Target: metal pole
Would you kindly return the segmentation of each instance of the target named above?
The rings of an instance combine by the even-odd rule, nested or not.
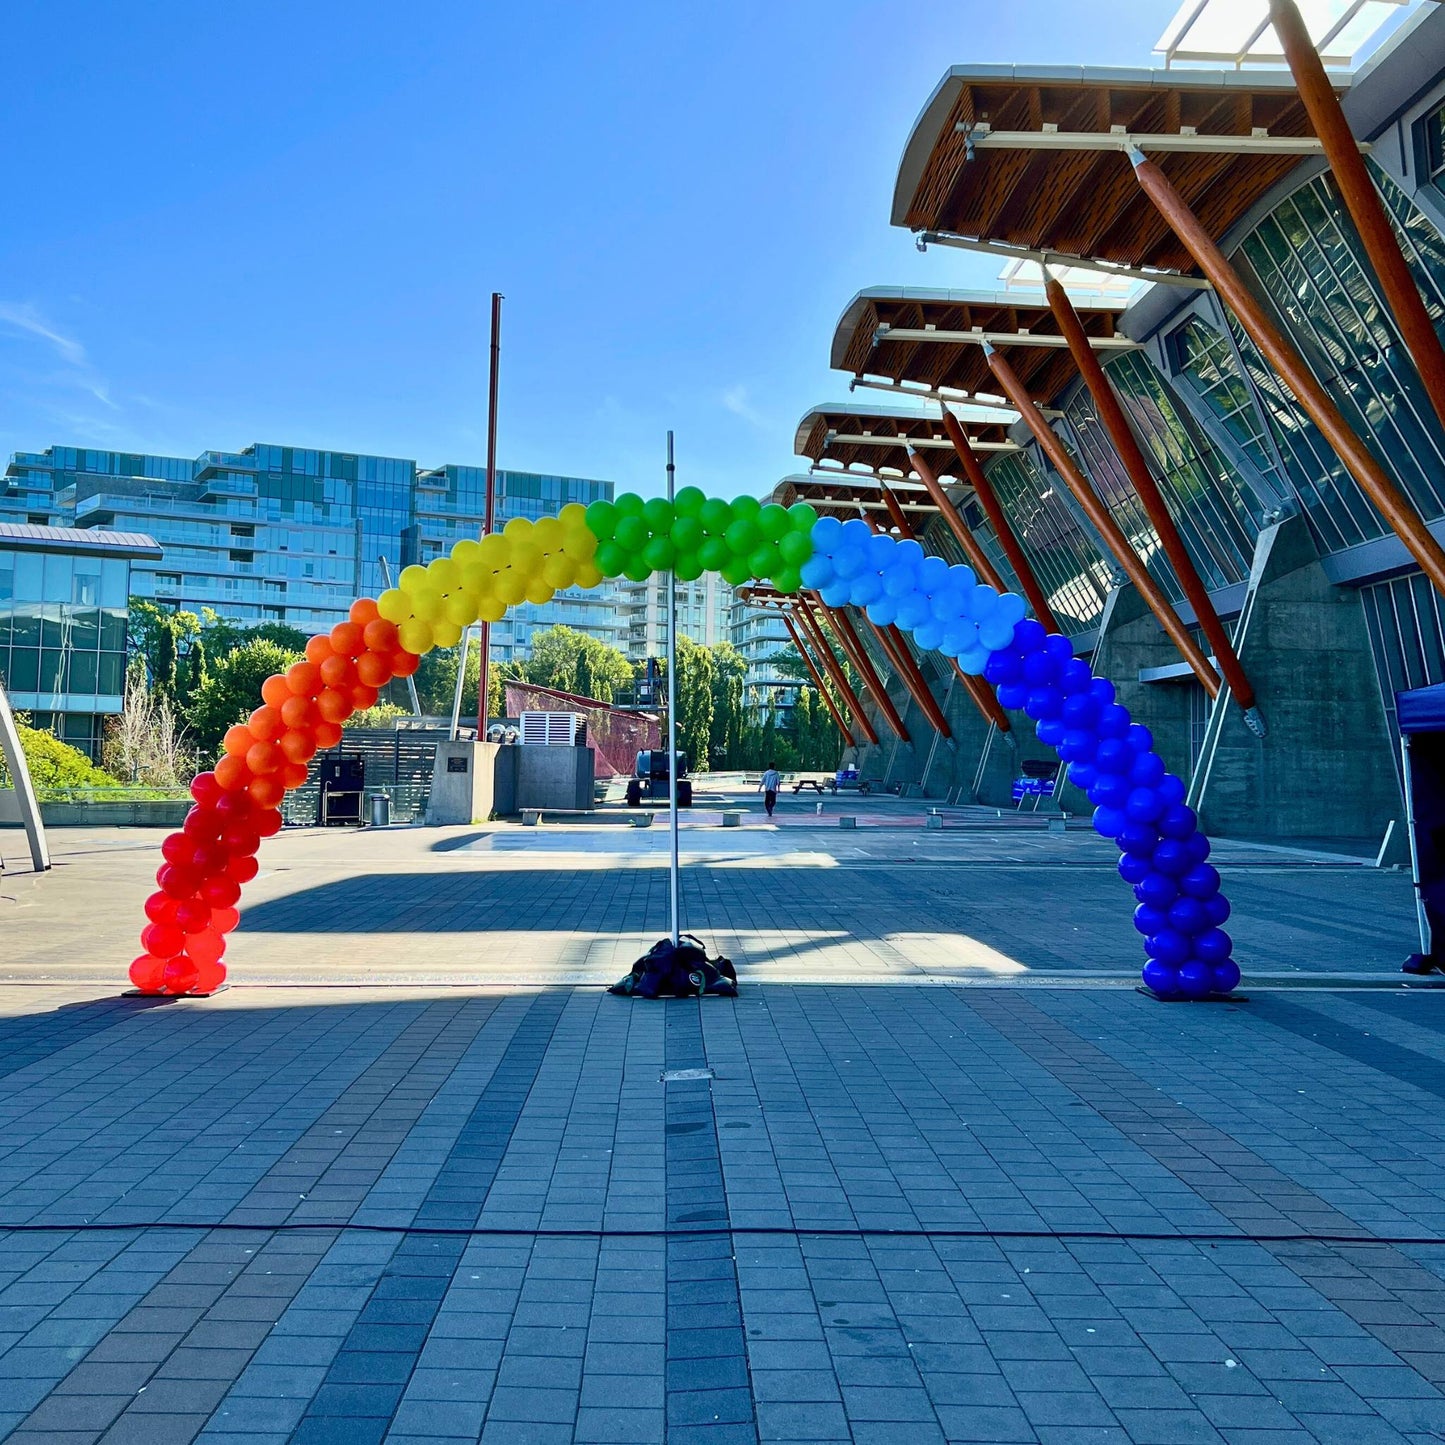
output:
[[[1433,937],[1421,890],[1420,868],[1413,797],[1413,782],[1410,733],[1401,733],[1401,749],[1407,833],[1410,853],[1413,888],[1422,955],[1429,956],[1433,948]]]
[[[669,889],[671,938],[675,947],[680,940],[679,880],[678,785],[676,709],[676,578],[670,568],[667,575],[667,609],[666,667],[667,675],[669,815],[670,854]],[[674,434],[670,429],[667,434],[666,494],[670,508],[674,498],[675,475],[674,454]]]
[[[418,693],[414,675],[408,675],[406,681],[411,702],[413,715],[420,718],[421,712]],[[378,559],[384,585],[388,589],[392,588],[392,582],[390,569],[387,559],[380,555]]]
[[[495,528],[495,496],[501,313],[502,293],[492,293],[488,424],[484,521],[481,536],[491,535]],[[483,620],[480,624],[479,643],[480,650],[478,720],[477,738],[484,741],[487,732],[490,659],[490,624]]]
[[[34,871],[39,872],[47,871],[51,866],[42,816],[13,714],[2,681],[0,681],[0,754],[6,762],[26,833]]]
[[[471,631],[469,627],[464,629],[459,645],[458,671],[455,689],[451,719],[450,738],[453,742],[457,740],[459,731],[459,720],[464,681],[464,677]],[[479,734],[479,741],[483,740]]]

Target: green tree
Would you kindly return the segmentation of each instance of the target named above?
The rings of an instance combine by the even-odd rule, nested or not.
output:
[[[713,664],[712,685],[713,704],[709,751],[712,767],[716,769],[734,769],[744,766],[742,757],[743,733],[746,723],[744,689],[747,665],[742,655],[731,643],[714,644],[710,649]]]
[[[177,668],[176,629],[168,618],[159,628],[154,654],[151,659],[152,685],[157,695],[172,701],[176,698]]]
[[[713,766],[710,753],[713,713],[713,658],[709,649],[684,636],[678,636],[676,643],[677,685],[676,692],[678,746],[687,756],[694,771],[709,771]]]
[[[521,675],[534,684],[593,698],[604,703],[611,703],[617,691],[627,686],[632,671],[623,654],[581,631],[560,624],[532,634],[527,660],[521,665]]]
[[[271,641],[289,651],[303,652],[310,635],[285,623],[273,621],[246,626],[224,618],[208,607],[202,614],[200,634],[206,641],[211,657],[218,657],[234,650],[245,642],[260,640]]]
[[[268,675],[283,672],[300,658],[300,654],[264,638],[243,643],[217,661],[193,697],[185,718],[195,744],[203,759],[213,757],[227,729],[234,724],[243,721],[260,703],[260,687]]]
[[[62,741],[52,731],[32,728],[17,716],[17,730],[32,782],[37,789],[98,788],[111,788],[119,786],[118,780],[95,765],[86,754]],[[9,785],[10,781],[3,754],[0,754],[0,784]]]
[[[208,663],[204,636],[198,636],[191,643],[185,657],[183,669],[178,668],[177,702],[179,707],[185,711],[208,676]]]
[[[397,719],[407,715],[407,711],[393,703],[382,699],[370,707],[356,711],[342,724],[343,729],[364,728],[376,729],[392,727]]]

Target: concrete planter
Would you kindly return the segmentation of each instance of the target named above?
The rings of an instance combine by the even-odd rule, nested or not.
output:
[[[59,802],[42,801],[41,806],[42,821],[46,827],[95,827],[126,826],[160,828],[175,828],[180,826],[193,803],[189,800],[96,801]],[[0,790],[0,826],[20,826],[19,806],[12,789]]]

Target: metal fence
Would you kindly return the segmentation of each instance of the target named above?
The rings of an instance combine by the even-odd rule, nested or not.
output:
[[[365,793],[385,793],[390,797],[392,823],[421,822],[424,816],[438,743],[448,738],[447,729],[402,728],[398,729],[347,729],[337,747],[315,757],[309,766],[307,783],[286,796],[282,811],[286,824],[315,825],[319,819],[319,767],[323,757],[362,757],[365,767]]]

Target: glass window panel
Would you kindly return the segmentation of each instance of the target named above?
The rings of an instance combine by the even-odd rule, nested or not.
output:
[[[103,653],[99,655],[99,674],[97,691],[102,695],[117,695],[122,694],[125,658],[123,654]]]
[[[15,597],[22,602],[38,602],[43,596],[43,559],[41,555],[20,553],[14,557],[15,586]]]
[[[68,690],[75,693],[93,693],[96,689],[98,674],[98,654],[91,652],[74,652],[70,654]]]
[[[93,651],[98,648],[100,640],[100,614],[97,609],[88,608],[75,610],[70,623],[69,644],[72,650]]]
[[[10,658],[9,685],[15,692],[36,691],[39,670],[39,650],[35,648],[16,648],[11,649]]]
[[[126,606],[127,599],[129,563],[122,559],[107,558],[102,561],[99,603],[103,607],[122,608]]]
[[[47,648],[40,655],[38,690],[42,692],[57,692],[63,690],[64,652]]]

